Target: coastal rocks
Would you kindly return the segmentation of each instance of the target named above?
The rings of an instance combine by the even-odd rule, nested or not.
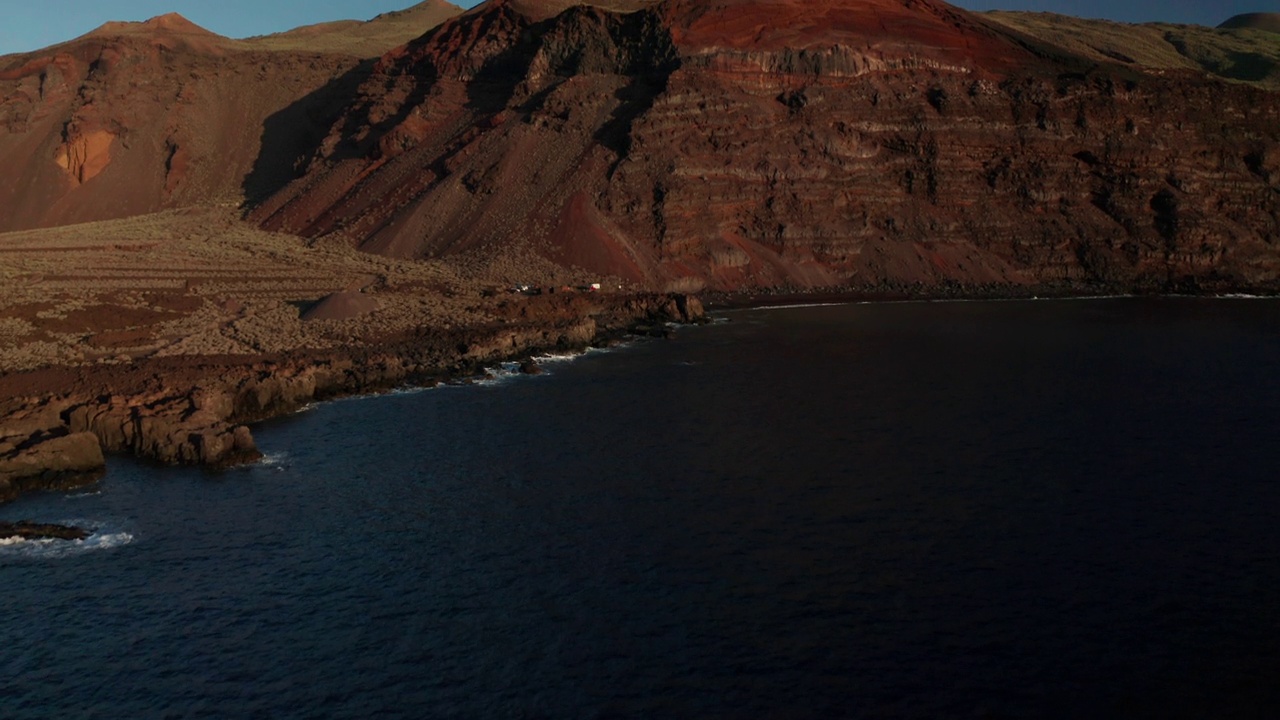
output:
[[[580,350],[646,328],[658,328],[660,336],[671,333],[670,323],[701,323],[706,314],[699,299],[687,295],[569,293],[517,299],[494,307],[494,323],[443,331],[427,327],[406,336],[381,338],[375,346],[337,351],[301,351],[287,355],[247,358],[240,364],[217,360],[158,358],[139,360],[125,368],[94,368],[77,381],[86,387],[67,394],[68,374],[30,374],[30,379],[0,376],[6,386],[25,395],[0,402],[0,502],[11,500],[26,491],[96,478],[103,468],[103,452],[127,454],[163,463],[220,467],[253,461],[261,457],[248,424],[294,412],[314,401],[358,393],[377,392],[409,382],[428,384],[446,377],[472,374],[492,362],[525,361],[522,371],[535,375],[541,368],[526,359],[542,353]]]
[[[258,457],[250,436],[246,436],[247,429],[237,436],[237,428],[227,423],[233,407],[224,393],[211,392],[207,388],[131,397],[110,395],[70,407],[62,415],[70,432],[89,433],[99,439],[103,448],[110,452],[128,453],[165,463],[219,465],[229,464]]]
[[[20,493],[38,489],[63,489],[82,486],[96,481],[105,467],[105,460],[101,446],[96,436],[85,432],[50,436],[41,432],[15,444],[5,441],[11,448],[0,455],[0,502],[11,500]],[[1,452],[5,445],[0,445]]]
[[[73,407],[65,413],[67,427],[73,432],[90,434],[101,441],[102,447],[111,452],[128,453],[169,464],[228,465],[260,458],[248,429],[228,422],[229,414],[199,409],[192,397],[178,395],[140,404],[136,399],[110,397]]]
[[[707,320],[704,306],[699,298],[689,295],[676,295],[669,301],[675,306],[666,308],[666,312],[673,321],[688,324],[698,324]]]
[[[0,540],[50,540],[79,541],[87,539],[92,533],[82,528],[52,524],[41,524],[24,521],[14,523],[0,522]]]

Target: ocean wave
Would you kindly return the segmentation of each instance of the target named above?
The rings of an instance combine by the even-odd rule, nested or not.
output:
[[[118,528],[104,528],[100,529],[84,540],[74,540],[5,538],[0,540],[0,560],[9,559],[57,559],[118,548],[131,544],[135,540],[134,535]],[[93,527],[93,522],[77,521],[69,524]]]
[[[409,396],[421,394],[436,388],[432,385],[407,385],[390,390],[390,391],[384,394],[392,396]],[[377,397],[377,395],[367,396],[370,397]]]
[[[76,500],[97,497],[102,495],[102,490],[92,490],[83,492],[65,495],[63,499],[70,500]]]
[[[540,364],[551,364],[569,362],[576,360],[584,356],[590,350],[582,352],[564,353],[551,353],[535,356],[533,359]]]
[[[752,308],[746,308],[752,310],[769,311],[799,309],[831,307],[835,307],[852,304],[860,304],[854,301],[848,302],[825,302],[819,303],[787,304],[769,305]]]
[[[601,354],[607,354],[632,345],[634,341],[619,341],[611,346],[603,347],[591,346],[579,351],[556,353],[546,353],[533,358],[538,364],[552,364],[576,361],[585,357]]]
[[[246,467],[263,467],[279,471],[283,471],[289,467],[291,456],[289,452],[285,451],[266,452],[257,462]]]
[[[537,377],[537,375],[525,374],[521,369],[524,362],[510,361],[486,368],[485,375],[462,379],[448,384],[455,387],[477,386],[488,387],[504,385],[517,379]],[[590,355],[609,352],[619,346],[607,348],[591,347],[581,351],[545,353],[531,357],[532,361],[546,371],[547,367],[576,361]]]
[[[504,384],[515,378],[521,377],[520,364],[515,362],[507,362],[494,367],[486,368],[485,375],[473,379],[472,384],[484,387],[489,387]]]

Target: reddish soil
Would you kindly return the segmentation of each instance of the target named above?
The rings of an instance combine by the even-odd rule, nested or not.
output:
[[[378,56],[403,41],[401,27],[419,23],[413,38],[460,9],[432,0],[397,17],[314,30],[304,40],[285,35],[247,41],[231,40],[208,31],[173,13],[141,23],[108,23],[82,37],[36,52],[0,58],[0,166],[0,232],[124,217],[197,204],[238,204],[267,195],[294,176],[293,162],[322,138],[335,109],[342,107],[369,68],[364,59]]]
[[[835,46],[873,50],[868,56],[880,55],[887,60],[910,58],[913,62],[932,61],[979,70],[1006,72],[1034,61],[1034,57],[970,13],[945,3],[928,0],[878,0],[813,2],[805,0],[730,0],[713,4],[692,0],[672,0],[662,6],[675,44],[683,50],[722,52],[726,50],[765,52],[784,50],[825,49]]]
[[[328,295],[302,313],[301,317],[303,321],[324,320],[346,320],[359,317],[374,312],[378,307],[378,301],[372,297],[355,292],[342,292]]]

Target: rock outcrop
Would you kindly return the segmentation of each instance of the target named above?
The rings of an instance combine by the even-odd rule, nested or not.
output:
[[[105,467],[105,459],[97,437],[90,433],[71,433],[53,416],[38,410],[23,417],[12,418],[0,426],[0,503],[10,500],[25,491],[41,488],[68,488],[81,486],[97,481]]]
[[[78,541],[87,539],[92,533],[82,528],[52,524],[45,524],[26,522],[14,523],[0,522],[0,540],[10,539],[33,540],[53,540]]]
[[[841,286],[1060,285],[1114,290],[1278,287],[1280,267],[1280,94],[1260,86],[1226,82],[1198,71],[1150,70],[1120,60],[1100,62],[935,0],[632,2],[621,11],[542,0],[491,0],[385,57],[305,164],[305,174],[252,213],[267,228],[343,239],[371,252],[411,258],[529,246],[558,262],[666,289]]]
[[[700,322],[706,317],[698,299],[683,296],[568,293],[530,298],[514,298],[497,306],[494,324],[442,332],[430,329],[384,340],[376,349],[296,353],[238,359],[211,357],[156,358],[126,367],[108,366],[0,375],[0,504],[31,490],[73,487],[98,479],[104,467],[103,452],[126,454],[168,464],[228,466],[261,458],[248,424],[297,411],[311,402],[344,395],[379,391],[411,381],[426,382],[479,372],[489,363],[521,359],[540,352],[581,349],[638,327],[671,322]]]

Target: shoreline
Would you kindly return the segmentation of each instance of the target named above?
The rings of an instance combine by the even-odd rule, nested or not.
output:
[[[1140,287],[1120,288],[1097,285],[1070,285],[996,286],[970,286],[964,285],[929,287],[892,288],[878,287],[854,288],[824,288],[808,291],[789,289],[774,289],[739,291],[709,291],[699,294],[708,311],[717,311],[822,305],[834,305],[866,303],[923,302],[970,302],[1036,300],[1074,300],[1120,298],[1242,298],[1257,299],[1280,298],[1280,284],[1263,287],[1245,287],[1228,284],[1210,287]]]
[[[427,388],[480,375],[496,362],[526,362],[543,353],[579,352],[633,335],[661,337],[669,333],[665,323],[706,323],[707,312],[831,305],[913,302],[963,302],[1132,298],[1279,298],[1277,289],[1224,287],[1202,292],[1101,292],[1104,288],[1043,286],[1011,288],[936,288],[914,291],[881,288],[723,292],[695,296],[662,293],[579,296],[514,323],[440,329],[426,326],[370,342],[368,346],[231,356],[210,355],[145,358],[126,365],[57,366],[0,375],[0,506],[31,492],[72,490],[96,483],[106,471],[106,455],[125,455],[162,464],[225,468],[261,460],[250,426],[298,412],[309,404],[356,396],[374,396],[405,386]]]
[[[689,324],[705,322],[705,311],[697,297],[676,294],[598,295],[553,307],[540,316],[513,323],[439,330],[427,327],[374,341],[371,346],[244,356],[185,356],[143,359],[130,364],[45,368],[0,376],[0,482],[0,506],[31,492],[74,489],[95,483],[105,471],[107,455],[127,455],[168,465],[195,465],[221,469],[261,459],[249,426],[293,413],[311,403],[352,396],[379,394],[408,384],[425,387],[477,375],[494,362],[525,361],[540,354],[583,350],[616,341],[630,334],[662,336],[669,322]]]

